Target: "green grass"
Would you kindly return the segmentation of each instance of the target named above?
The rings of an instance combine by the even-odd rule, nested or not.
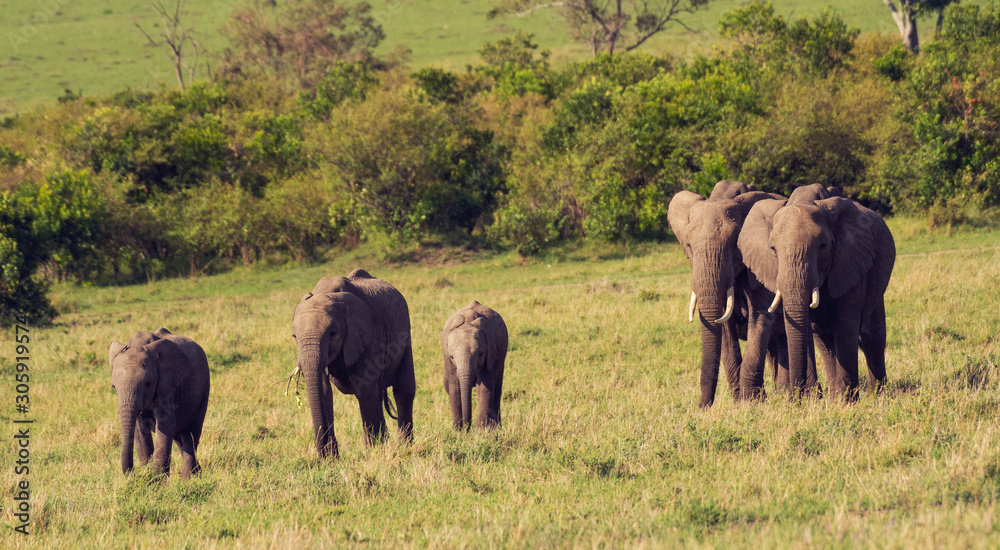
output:
[[[675,244],[562,250],[532,261],[504,254],[439,266],[389,264],[354,254],[321,265],[267,270],[239,269],[210,278],[169,280],[122,288],[55,287],[54,300],[64,312],[53,327],[32,329],[32,439],[33,536],[14,536],[10,508],[15,483],[13,446],[0,446],[3,522],[0,547],[310,547],[363,545],[457,547],[770,547],[997,547],[1000,543],[1000,436],[998,425],[1000,232],[963,229],[929,231],[921,220],[890,220],[901,253],[887,295],[889,385],[881,397],[866,395],[853,407],[817,400],[793,405],[778,397],[757,405],[735,404],[724,390],[711,410],[698,410],[699,331],[686,320],[689,267]],[[345,274],[359,264],[398,287],[410,305],[418,389],[413,444],[364,448],[356,400],[337,394],[334,406],[342,459],[320,463],[312,446],[309,412],[282,391],[297,354],[290,333],[292,308],[321,276]],[[179,480],[177,450],[169,483],[152,482],[145,468],[127,478],[118,469],[119,431],[105,356],[110,341],[162,326],[196,339],[211,358],[212,392],[199,458],[204,472],[189,481]],[[502,313],[511,333],[503,403],[504,425],[497,433],[453,433],[441,380],[440,334],[447,315],[474,298]],[[13,346],[6,330],[0,355],[0,424],[12,425]],[[945,254],[913,255],[927,250],[955,250]]]
[[[21,0],[0,0],[0,75],[0,115],[7,115],[54,101],[68,89],[90,96],[106,95],[128,88],[176,87],[172,66],[163,49],[150,46],[133,24],[136,20],[149,32],[156,31],[160,22],[144,0],[93,0],[86,2],[50,0],[39,5]],[[534,33],[541,46],[552,50],[556,64],[590,56],[586,46],[572,42],[561,19],[551,10],[540,10],[527,17],[509,17],[490,21],[485,17],[490,5],[486,0],[372,0],[374,12],[383,25],[387,38],[379,50],[384,54],[402,45],[412,50],[411,66],[417,68],[433,64],[458,71],[477,60],[477,48],[518,28]],[[691,31],[675,26],[644,44],[640,50],[656,54],[667,52],[683,57],[709,50],[717,39],[717,22],[722,13],[743,3],[738,0],[715,0],[710,7],[684,19]],[[216,57],[228,44],[218,31],[240,0],[211,0],[204,2],[188,1],[182,21],[195,31],[205,50]],[[864,31],[897,32],[885,5],[875,0],[846,0],[835,7],[846,21]],[[788,18],[818,15],[831,2],[775,0],[776,12]],[[933,24],[931,18],[920,22],[923,37],[930,37]]]

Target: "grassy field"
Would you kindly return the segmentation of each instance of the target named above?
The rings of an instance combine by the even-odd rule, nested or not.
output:
[[[996,548],[1000,543],[1000,423],[1000,348],[1000,231],[928,228],[924,220],[891,219],[900,252],[887,296],[889,385],[882,396],[866,395],[853,407],[819,400],[793,404],[777,397],[757,405],[736,404],[724,391],[711,410],[698,410],[699,330],[686,322],[689,269],[677,245],[563,251],[535,261],[504,255],[436,265],[384,264],[372,256],[348,255],[322,265],[272,270],[238,270],[207,278],[171,280],[121,288],[56,287],[53,298],[63,313],[52,328],[32,330],[32,516],[29,539],[14,533],[10,508],[16,482],[13,443],[0,446],[3,519],[0,547],[302,547],[362,545],[417,547],[634,547],[901,548],[928,547]],[[336,428],[343,458],[330,464],[317,461],[308,409],[283,392],[297,353],[290,334],[292,309],[321,276],[343,274],[360,265],[397,286],[410,304],[418,388],[413,444],[364,448],[356,400],[335,396]],[[174,450],[173,479],[156,484],[144,468],[126,479],[118,469],[119,429],[106,358],[109,342],[162,326],[196,339],[208,353],[214,384],[199,458],[205,470],[187,482],[177,478],[179,454]],[[473,298],[502,312],[511,331],[501,431],[454,434],[441,381],[440,333],[446,317]],[[0,355],[0,423],[12,429],[14,344],[5,330]]]
[[[141,88],[176,85],[171,65],[163,49],[150,46],[134,25],[137,20],[149,33],[158,29],[159,21],[145,0],[92,0],[87,2],[0,0],[0,115],[7,115],[56,100],[67,89],[87,95],[107,95],[128,87]],[[487,0],[372,0],[375,14],[388,36],[380,50],[384,53],[402,45],[412,50],[411,65],[416,68],[431,64],[458,70],[477,60],[477,48],[518,28],[535,34],[541,47],[551,49],[556,63],[589,57],[587,47],[572,42],[561,19],[551,10],[540,10],[525,18],[511,17],[490,21],[485,18],[490,5]],[[656,54],[668,52],[681,56],[709,50],[717,38],[717,21],[722,13],[744,3],[740,0],[715,0],[710,7],[684,19],[691,31],[676,26],[644,44],[640,50]],[[227,44],[218,31],[241,0],[212,0],[204,2],[188,2],[182,21],[195,32],[209,55],[205,60],[212,63]],[[884,4],[874,0],[849,0],[835,4],[838,11],[849,24],[866,31],[897,32]],[[818,15],[830,2],[816,1],[773,0],[778,13],[790,18]],[[924,36],[930,37],[932,22],[921,21]],[[203,66],[199,73],[203,78],[207,73]]]

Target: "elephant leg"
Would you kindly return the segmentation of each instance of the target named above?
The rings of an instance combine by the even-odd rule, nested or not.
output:
[[[772,357],[772,362],[774,370],[774,384],[777,391],[788,391],[790,387],[789,376],[789,362],[787,350],[786,346],[781,346],[779,342],[772,341],[769,345],[769,352]]]
[[[830,391],[833,395],[837,395],[843,392],[844,388],[841,387],[837,370],[837,363],[835,355],[835,343],[832,334],[820,332],[815,333],[815,341],[816,345],[819,349],[824,365]]]
[[[815,345],[807,346],[807,366],[806,393],[811,395],[813,394],[818,398],[822,398],[822,388],[818,380],[817,364],[816,360]],[[814,329],[814,342],[820,341]]]
[[[383,409],[382,392],[374,389],[371,385],[363,390],[358,390],[356,394],[359,404],[361,416],[366,438],[366,442],[369,446],[373,446],[385,439],[387,430]]]
[[[192,432],[186,431],[179,435],[176,440],[182,457],[182,464],[181,477],[186,479],[192,475],[200,472],[200,466],[197,461],[195,455],[195,447],[194,438]]]
[[[842,391],[834,394],[842,396],[849,402],[858,400],[858,347],[859,333],[857,323],[853,327],[849,326],[842,330],[838,330],[835,336],[837,368],[837,373],[840,378]]]
[[[494,390],[491,396],[490,411],[492,420],[495,422],[496,427],[501,426],[501,399],[503,380],[503,365],[501,365],[499,372],[495,379]]]
[[[145,466],[148,462],[153,453],[154,445],[152,433],[155,428],[155,419],[151,418],[145,418],[140,416],[137,420],[135,430],[135,442],[138,459],[140,465]]]
[[[175,438],[175,422],[173,418],[156,418],[156,425],[155,449],[152,455],[152,460],[154,467],[158,473],[169,476],[170,458],[173,442]]]
[[[868,368],[868,389],[880,393],[886,381],[885,359],[886,337],[886,326],[884,300],[880,300],[878,305],[861,326],[860,343]]]
[[[734,400],[740,400],[741,370],[742,358],[736,324],[735,320],[731,319],[722,326],[722,351],[721,355],[722,363],[726,373],[728,383]]]
[[[766,355],[771,333],[772,320],[756,312],[751,312],[750,319],[748,323],[746,354],[743,358],[740,370],[740,394],[743,400],[756,400],[762,398]]]
[[[476,386],[477,394],[477,416],[476,423],[478,428],[482,430],[487,430],[495,428],[498,423],[497,415],[494,414],[494,403],[499,403],[499,394],[495,376],[491,372],[489,375],[481,377],[481,383]]]
[[[415,397],[416,388],[414,368],[412,356],[412,347],[408,347],[405,351],[393,387],[393,394],[397,411],[397,423],[400,436],[404,441],[412,441],[413,417],[413,405]],[[453,418],[455,399],[452,399]],[[460,409],[461,405],[459,400],[458,404]]]

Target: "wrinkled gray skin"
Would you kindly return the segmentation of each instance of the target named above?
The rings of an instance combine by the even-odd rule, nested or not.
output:
[[[472,301],[447,319],[443,334],[444,388],[449,396],[455,430],[470,429],[472,418],[471,394],[474,387],[477,392],[478,409],[476,420],[477,427],[484,430],[499,427],[501,420],[500,408],[504,369],[508,343],[507,327],[498,313],[476,301]]]
[[[140,465],[146,465],[151,458],[158,473],[169,474],[170,455],[173,442],[177,441],[182,457],[182,477],[187,478],[201,469],[195,457],[207,408],[210,387],[209,370],[205,354],[200,346],[188,338],[170,333],[166,328],[160,328],[153,333],[136,332],[126,345],[113,341],[109,349],[109,364],[111,369],[112,387],[117,394],[119,418],[122,428],[121,463],[123,472],[127,474],[133,469],[133,444],[138,454]]]
[[[402,439],[412,439],[412,410],[416,387],[411,345],[408,306],[402,295],[385,281],[373,277],[364,270],[356,269],[347,277],[325,278],[319,281],[312,292],[303,296],[293,314],[293,334],[298,346],[297,365],[305,379],[317,451],[321,458],[338,458],[339,450],[334,430],[332,382],[342,393],[355,395],[358,401],[367,444],[372,445],[386,436],[387,430],[382,407],[392,416],[387,388],[391,386],[398,412],[397,423]]]
[[[747,348],[740,371],[740,391],[743,396],[751,399],[763,395],[763,359],[765,351],[774,349],[776,340],[780,343],[776,352],[782,354],[782,360],[773,363],[775,368],[773,379],[776,389],[789,390],[789,373],[783,311],[780,304],[773,313],[768,310],[774,299],[774,293],[762,284],[750,269],[748,273],[748,296],[753,296],[748,301]],[[768,209],[775,209],[785,205],[812,204],[816,201],[842,195],[836,187],[825,187],[820,184],[811,184],[794,189],[787,201],[771,203]],[[815,362],[814,347],[807,345],[805,392],[822,396],[822,389],[819,385]],[[737,241],[740,247],[748,246],[747,240],[754,238],[764,239],[770,237],[744,230]]]
[[[747,302],[755,298],[747,295],[747,281],[744,264],[737,246],[737,241],[745,217],[753,205],[761,201],[771,201],[783,197],[757,191],[739,182],[719,181],[709,198],[687,191],[678,192],[669,202],[668,221],[692,267],[691,289],[697,298],[702,339],[700,407],[713,405],[717,385],[720,359],[726,371],[727,380],[734,398],[740,399],[740,377],[742,358],[739,343],[739,327],[747,322]],[[732,287],[734,294],[734,308],[728,320],[719,322],[726,310],[727,292]]]
[[[858,341],[869,365],[869,386],[878,390],[885,382],[884,354],[886,338],[884,296],[894,263],[895,247],[891,234],[879,215],[848,199],[832,197],[807,203],[778,206],[772,203],[755,206],[747,217],[739,245],[750,274],[772,292],[780,291],[789,351],[789,379],[793,399],[807,388],[806,366],[813,337],[823,357],[832,393],[837,398],[856,399],[858,387]],[[810,309],[814,289],[818,289],[819,307]]]

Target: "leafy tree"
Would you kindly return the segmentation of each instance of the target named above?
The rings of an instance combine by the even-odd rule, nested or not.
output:
[[[569,0],[554,2],[542,0],[498,0],[487,16],[492,17],[507,14],[524,16],[541,9],[557,9],[565,20],[574,39],[586,42],[595,56],[602,52],[613,55],[618,47],[627,52],[634,50],[656,34],[664,30],[672,23],[685,26],[678,16],[692,13],[696,10],[707,5],[708,0],[634,0],[630,2],[619,0]]]
[[[883,0],[889,10],[899,30],[903,44],[913,53],[919,53],[919,39],[916,18],[924,14],[935,10],[938,14],[936,29],[940,31],[944,18],[944,11],[947,6],[958,0],[899,0],[899,7],[891,0]]]
[[[32,212],[19,200],[7,192],[0,192],[0,325],[5,326],[14,322],[18,315],[28,315],[33,323],[44,323],[56,314],[46,295],[48,289],[45,283],[36,273],[38,267],[46,258],[45,253],[46,243],[39,240],[33,229],[34,216]]]
[[[288,0],[280,4],[272,0],[248,0],[247,4],[233,11],[230,23],[221,30],[231,41],[233,47],[226,50],[224,71],[230,74],[237,74],[255,70],[281,77],[294,77],[305,87],[312,87],[325,73],[326,67],[338,61],[376,63],[374,50],[384,38],[384,33],[367,2],[352,4],[330,0]]]

